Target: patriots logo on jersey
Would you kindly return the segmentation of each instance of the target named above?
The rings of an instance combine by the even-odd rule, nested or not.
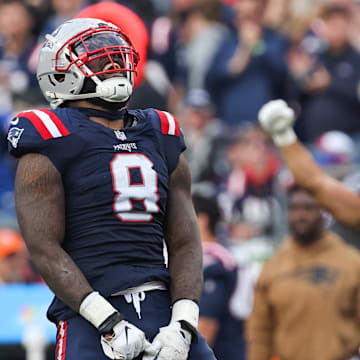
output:
[[[122,141],[126,140],[127,138],[124,132],[119,130],[114,130],[114,131],[116,138]]]
[[[14,148],[17,148],[18,143],[21,136],[24,130],[16,127],[12,127],[11,129],[10,127],[8,134],[7,139],[11,144]]]

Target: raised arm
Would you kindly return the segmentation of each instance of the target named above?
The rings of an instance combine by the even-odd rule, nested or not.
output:
[[[272,135],[274,142],[278,145],[285,160],[294,177],[296,183],[308,190],[316,199],[320,205],[326,209],[338,221],[346,225],[356,229],[360,229],[360,197],[340,182],[328,175],[316,164],[308,150],[299,142],[292,128],[295,119],[293,111],[289,108],[285,102],[281,100],[276,100],[265,104],[259,113],[259,120],[263,128]]]
[[[101,334],[101,343],[105,354],[112,359],[118,358],[129,360],[134,358],[149,347],[143,332],[131,324],[123,320],[123,315],[118,312],[108,301],[92,288],[80,270],[67,253],[60,247],[65,235],[65,203],[64,190],[61,175],[47,157],[39,154],[27,154],[20,159],[18,165],[15,184],[15,194],[16,208],[19,224],[30,254],[30,259],[53,292],[66,304],[81,315],[99,330]]]

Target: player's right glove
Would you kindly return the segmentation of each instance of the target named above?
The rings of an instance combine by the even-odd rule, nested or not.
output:
[[[279,146],[284,146],[292,144],[296,141],[297,137],[293,129],[293,125],[295,121],[295,115],[293,109],[290,108],[284,100],[273,100],[263,105],[258,114],[258,119],[263,129],[269,133],[273,139],[275,144]]]
[[[144,332],[139,329],[135,326],[124,320],[123,315],[119,312],[103,297],[99,293],[94,291],[85,297],[80,306],[80,314],[97,328],[101,335],[101,344],[105,355],[111,359],[128,360],[134,359],[141,353],[145,351],[150,351],[152,346],[146,339]]]

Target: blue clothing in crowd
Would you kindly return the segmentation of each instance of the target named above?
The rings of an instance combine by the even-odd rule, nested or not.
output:
[[[246,348],[243,333],[243,320],[237,318],[231,310],[231,300],[236,290],[238,281],[238,268],[230,252],[220,244],[216,243],[203,243],[204,255],[204,287],[200,302],[200,317],[210,318],[218,322],[219,328],[212,347],[215,355],[218,360],[225,360],[234,359],[241,360],[245,359]]]
[[[238,35],[235,33],[231,36],[227,37],[219,48],[214,58],[207,76],[207,87],[210,92],[219,112],[219,116],[227,125],[234,126],[240,125],[245,122],[255,122],[257,118],[257,114],[262,105],[269,100],[279,97],[283,97],[283,93],[287,76],[286,55],[289,43],[288,39],[271,29],[263,29],[263,38],[255,48],[249,63],[242,73],[235,75],[230,73],[228,69],[228,65],[239,45]]]

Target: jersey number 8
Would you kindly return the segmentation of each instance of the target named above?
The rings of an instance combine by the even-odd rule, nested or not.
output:
[[[113,205],[115,215],[123,222],[150,222],[153,218],[152,214],[160,211],[158,204],[159,199],[158,190],[158,176],[156,172],[153,168],[154,164],[145,154],[133,154],[117,154],[110,163],[110,167],[112,175],[113,185],[113,189],[116,194]],[[134,211],[134,201],[139,201],[143,203],[144,211]],[[133,170],[140,175],[136,182],[134,182],[132,175]]]

